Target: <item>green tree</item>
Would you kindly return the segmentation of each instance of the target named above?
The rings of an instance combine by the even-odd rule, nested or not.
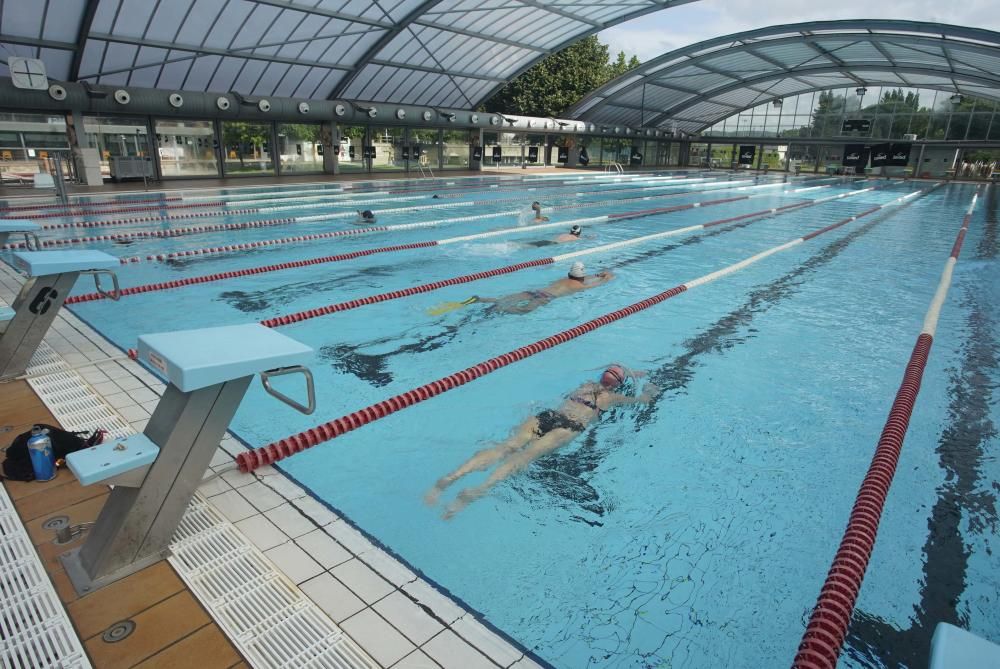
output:
[[[255,146],[262,146],[269,141],[269,129],[267,125],[238,121],[225,121],[223,125],[223,141],[225,145],[227,155],[230,150],[235,150],[240,161],[241,167],[245,167],[244,159],[246,154],[255,152]]]
[[[506,85],[482,105],[482,109],[504,113],[547,117],[560,115],[569,107],[587,94],[613,78],[640,64],[636,56],[627,61],[624,53],[620,53],[614,63],[609,62],[609,48],[592,35],[558,52],[548,56]]]

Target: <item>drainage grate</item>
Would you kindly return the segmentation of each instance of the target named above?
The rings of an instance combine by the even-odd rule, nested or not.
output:
[[[217,620],[239,647],[254,667],[328,669],[376,669],[377,665],[306,597],[265,559],[233,526],[198,495],[193,500],[174,538],[170,562],[195,594],[215,615]]]
[[[91,668],[90,663],[25,530],[18,518],[5,489],[0,485],[0,666],[13,669],[78,668]]]
[[[108,438],[120,438],[134,433],[134,429],[89,388],[82,377],[74,371],[67,369],[40,375],[29,376],[28,382],[39,397],[66,430],[87,432],[100,428],[108,432]],[[34,375],[34,369],[29,367],[29,373]]]

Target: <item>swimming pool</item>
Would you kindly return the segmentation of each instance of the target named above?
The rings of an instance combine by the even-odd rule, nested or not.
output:
[[[280,468],[521,644],[557,667],[787,666],[830,560],[973,187],[951,184],[861,219],[716,281],[285,460]],[[925,377],[843,661],[846,666],[921,666],[935,622],[956,619],[986,637],[1000,631],[992,596],[995,463],[998,365],[997,194],[990,188],[976,211]],[[565,274],[569,262],[534,268],[284,326],[281,331],[315,348],[318,414],[308,418],[276,405],[254,386],[232,427],[250,446],[262,445],[568,328],[928,185],[879,183],[879,189],[761,219],[751,219],[583,257],[590,271],[610,268],[617,276],[607,286],[552,301],[529,314],[493,314],[477,303],[432,317],[426,311],[445,302],[538,289]],[[376,184],[343,191],[346,202],[285,198],[280,217],[350,212],[376,197],[417,209],[380,215],[380,224],[400,225],[444,219],[481,217],[433,226],[149,262],[145,256],[351,228],[344,218],[114,243],[89,241],[86,246],[141,260],[118,272],[127,287],[517,226],[517,214],[492,215],[540,199],[557,222],[746,196],[753,198],[605,223],[584,223],[584,238],[570,246],[587,248],[872,186],[823,180],[782,184],[724,176],[665,181],[470,179],[434,184],[447,209],[420,190],[422,184]],[[507,235],[292,268],[72,306],[75,312],[123,348],[146,332],[254,321],[553,255],[564,248],[526,246],[563,230],[521,228]],[[534,413],[558,406],[564,396],[613,361],[644,370],[664,392],[651,406],[612,408],[571,444],[537,461],[446,522],[441,513],[461,487],[483,481],[484,473],[455,485],[434,508],[421,501],[435,481]],[[259,213],[114,225],[113,232],[239,224],[263,218]],[[81,236],[79,228],[50,230],[65,239]]]

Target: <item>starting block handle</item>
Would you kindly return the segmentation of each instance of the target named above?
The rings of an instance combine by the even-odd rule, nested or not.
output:
[[[24,231],[23,233],[25,240],[25,249],[31,251],[41,251],[43,247],[36,233],[31,231]]]
[[[316,405],[313,375],[309,369],[300,365],[285,367],[260,372],[261,381],[266,392],[286,404],[306,415],[310,415],[315,411]],[[304,375],[306,380],[307,398],[308,405],[304,405],[273,388],[269,380],[273,377],[282,376],[299,373]]]
[[[110,270],[87,270],[80,273],[93,275],[96,291],[106,298],[116,301],[120,299],[121,293],[118,280],[116,273]],[[100,275],[107,275],[111,277],[113,287],[111,292],[103,291],[100,280]]]

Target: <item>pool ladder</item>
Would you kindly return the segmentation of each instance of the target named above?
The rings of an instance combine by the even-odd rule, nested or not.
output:
[[[433,170],[430,166],[426,166],[422,164],[418,164],[419,171],[422,178],[431,177],[429,178],[434,178]]]
[[[604,170],[606,174],[607,173],[617,172],[619,174],[624,175],[625,171],[621,163],[617,162],[613,162],[607,165],[606,165]]]

